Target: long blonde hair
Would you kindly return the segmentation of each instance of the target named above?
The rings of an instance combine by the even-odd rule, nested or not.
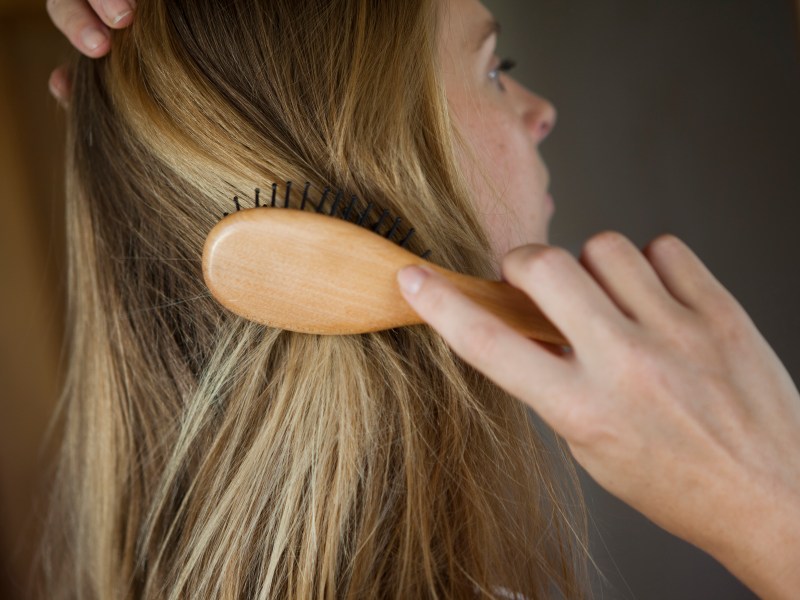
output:
[[[432,249],[432,259],[446,268],[487,278],[495,272],[487,239],[454,156],[455,136],[435,58],[439,3],[434,0],[139,0],[134,26],[115,35],[108,59],[75,61],[68,141],[68,368],[60,415],[64,434],[50,526],[43,551],[47,598],[503,598],[500,587],[533,597],[582,597],[585,527],[582,505],[574,491],[574,472],[561,447],[546,448],[524,406],[460,360],[431,328],[418,326],[358,336],[324,337],[264,328],[229,314],[210,298],[201,278],[200,257],[205,235],[231,205],[232,194],[251,200],[253,188],[287,180],[331,185],[375,201],[417,228],[411,250]]]

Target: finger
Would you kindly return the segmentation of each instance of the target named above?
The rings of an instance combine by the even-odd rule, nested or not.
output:
[[[541,308],[544,313],[566,336],[575,348],[605,346],[612,332],[626,327],[630,322],[587,271],[565,250],[561,248],[532,244],[514,249],[504,257],[502,264],[503,277],[512,285],[521,289]]]
[[[85,0],[48,0],[47,9],[50,16],[56,26],[78,50],[87,56],[95,58],[105,55],[110,50],[110,41],[108,29]]]
[[[609,296],[626,315],[645,325],[663,324],[665,315],[672,314],[676,308],[683,308],[669,293],[652,266],[635,245],[623,235],[617,232],[607,231],[592,237],[584,246],[580,261]]]
[[[135,5],[135,1],[127,0],[89,0],[89,3],[94,11],[103,21],[109,27],[117,29],[126,27],[132,22]]]
[[[71,81],[67,67],[62,65],[54,70],[51,74],[49,81],[49,88],[51,93],[63,108],[67,108],[71,97]]]
[[[701,313],[713,316],[721,305],[726,305],[735,301],[730,293],[714,276],[694,252],[681,240],[675,236],[667,234],[654,239],[643,251],[665,286],[673,296],[689,307]]]
[[[414,277],[421,269],[411,267],[399,271],[398,278],[404,297],[411,307],[444,338],[457,354],[508,392],[530,406],[555,428],[563,421],[566,408],[558,399],[568,383],[575,380],[573,369],[567,360],[559,358],[533,341],[519,334],[499,319],[466,297],[445,279],[437,274],[424,270],[421,275],[423,279],[417,282],[418,291],[414,291]]]

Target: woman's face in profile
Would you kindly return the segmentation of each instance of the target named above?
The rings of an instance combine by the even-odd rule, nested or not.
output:
[[[549,221],[555,209],[548,192],[549,174],[537,149],[555,125],[556,111],[552,104],[521,86],[501,70],[501,60],[496,54],[498,30],[491,13],[477,0],[444,0],[443,24],[439,49],[449,103],[458,127],[478,164],[472,163],[465,154],[461,156],[462,166],[467,174],[474,198],[488,231],[497,262],[512,248],[530,243],[547,243]],[[505,203],[496,202],[498,192]]]

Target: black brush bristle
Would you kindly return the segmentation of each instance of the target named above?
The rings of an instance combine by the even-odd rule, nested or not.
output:
[[[385,235],[386,239],[391,240],[393,236],[397,230],[399,226],[402,221],[402,218],[398,217],[395,220],[393,225],[387,234]]]
[[[406,248],[404,247],[406,247],[408,243],[416,232],[416,230],[412,228],[408,231],[406,235],[401,242],[399,242],[400,247]]]
[[[380,227],[387,216],[391,216],[388,210],[384,210],[381,215],[379,219],[371,228],[372,231],[377,233]]]
[[[340,209],[344,206],[345,191],[339,190],[335,195],[333,202],[327,214],[370,230],[406,249],[417,231],[413,228],[409,228],[400,242],[392,238],[399,234],[403,219],[399,217],[393,219],[389,211],[376,206],[372,201],[368,202],[365,208],[360,213],[358,208],[359,200],[356,195],[352,195],[343,213]],[[327,199],[334,191],[329,187],[324,187],[319,202],[315,204],[310,193],[312,186],[310,182],[306,182],[299,210],[306,210],[307,205],[313,206],[315,213],[323,213]],[[272,184],[271,202],[262,204],[260,187],[255,189],[254,208],[278,207],[277,201],[278,195],[278,184]],[[283,208],[292,208],[291,203],[292,181],[286,183]],[[241,203],[239,196],[235,196],[233,200],[236,212],[245,210]],[[386,233],[379,233],[387,218],[394,222]],[[369,218],[376,208],[381,211],[379,219],[371,224]],[[426,260],[432,255],[431,250],[427,250],[419,256]],[[225,212],[222,217],[227,217],[230,213]],[[351,220],[351,214],[355,220]]]
[[[341,189],[336,195],[335,199],[330,211],[329,215],[332,216],[336,215],[337,209],[342,200],[344,195]]]
[[[342,218],[346,221],[349,221],[349,217],[353,208],[354,208],[358,200],[357,196],[353,195],[351,198],[350,202]]]
[[[369,202],[368,205],[358,220],[356,224],[360,226],[364,226],[364,222],[374,206],[373,202]]]
[[[321,198],[318,204],[315,208],[317,213],[321,213],[323,209],[326,200],[331,191],[330,187],[326,187],[323,191]]]
[[[291,191],[292,187],[292,183],[293,182],[289,181],[286,186],[286,193],[285,197],[284,208],[288,208],[290,203]]]
[[[311,186],[311,184],[307,182],[305,186],[302,202],[301,209],[299,210],[305,210],[306,203],[309,201],[309,193]]]

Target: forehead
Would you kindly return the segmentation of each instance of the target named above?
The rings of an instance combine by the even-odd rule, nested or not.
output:
[[[443,5],[442,41],[449,50],[474,50],[478,44],[491,30],[494,24],[493,16],[487,8],[477,0],[441,0]]]

